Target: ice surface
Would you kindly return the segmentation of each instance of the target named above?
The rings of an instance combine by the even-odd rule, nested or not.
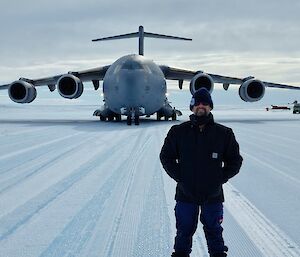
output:
[[[38,90],[38,98],[30,105],[13,104],[2,90],[0,93],[0,257],[99,256],[136,256],[171,256],[175,231],[174,206],[175,183],[166,175],[161,166],[158,157],[166,133],[172,125],[188,119],[190,94],[186,91],[169,90],[169,98],[173,105],[182,110],[184,114],[177,122],[156,121],[154,117],[142,119],[140,126],[127,126],[125,119],[120,123],[101,122],[91,114],[99,107],[99,94],[87,89],[79,100],[69,101],[43,90]],[[288,90],[269,90],[262,102],[251,104],[240,102],[237,90],[233,89],[226,93],[216,89],[213,94],[215,105],[214,114],[216,121],[233,128],[245,161],[240,174],[225,185],[225,205],[224,236],[229,249],[229,256],[258,257],[300,256],[300,201],[300,157],[300,115],[295,115],[290,111],[266,111],[265,107],[271,104],[285,104],[300,98],[300,93]],[[200,222],[194,238],[192,257],[208,256]]]

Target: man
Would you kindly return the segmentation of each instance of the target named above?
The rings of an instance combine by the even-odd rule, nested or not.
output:
[[[175,200],[176,200],[175,212],[177,233],[175,238],[174,251],[171,257],[188,257],[192,250],[192,238],[197,228],[199,212],[199,208],[201,209],[200,220],[203,225],[204,232],[206,239],[209,253],[211,257],[226,257],[228,249],[224,244],[222,233],[223,229],[221,225],[223,218],[223,206],[224,198],[222,185],[238,173],[243,160],[239,152],[239,146],[231,129],[215,122],[211,113],[213,107],[213,103],[209,91],[203,87],[195,92],[191,100],[190,108],[193,113],[190,117],[190,121],[185,122],[179,125],[172,126],[168,133],[161,150],[160,157],[163,166],[170,177],[174,179],[177,183]]]

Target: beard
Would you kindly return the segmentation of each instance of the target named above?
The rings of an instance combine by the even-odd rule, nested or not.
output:
[[[210,115],[209,114],[209,112],[204,108],[197,108],[194,110],[194,114],[199,117],[206,116]]]
[[[209,111],[207,115],[202,114],[201,116],[196,115],[194,111],[194,114],[190,115],[190,119],[193,125],[198,126],[206,125],[208,123],[212,121],[213,121],[213,115]],[[207,111],[204,112],[207,113]]]

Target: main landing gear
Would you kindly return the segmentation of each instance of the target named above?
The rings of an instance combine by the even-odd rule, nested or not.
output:
[[[178,120],[177,119],[177,113],[174,111],[172,115],[170,116],[162,114],[159,112],[157,112],[157,116],[156,116],[158,121],[160,121],[163,117],[165,121],[168,121],[170,119],[174,121]]]
[[[122,121],[121,120],[121,114],[115,113],[111,111],[106,108],[107,109],[98,109],[94,111],[93,116],[98,116],[101,121],[114,121],[114,120],[118,122]]]
[[[113,115],[105,116],[101,114],[96,116],[99,116],[101,121],[114,121],[114,120],[118,122],[122,121],[121,120],[121,116],[122,115],[118,114]]]

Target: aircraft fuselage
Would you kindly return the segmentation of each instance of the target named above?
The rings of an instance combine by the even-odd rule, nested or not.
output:
[[[163,107],[166,101],[166,81],[163,73],[158,65],[142,56],[133,54],[131,55],[123,56],[112,64],[107,71],[103,80],[103,91],[105,104],[110,110],[118,114],[129,115],[131,111],[134,111],[135,115],[141,116],[142,115],[150,115],[156,112]]]

